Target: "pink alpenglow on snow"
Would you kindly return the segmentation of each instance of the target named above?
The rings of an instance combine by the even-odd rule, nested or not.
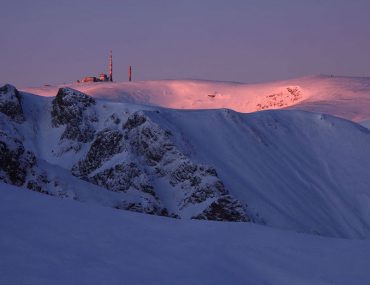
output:
[[[245,113],[271,109],[296,109],[329,114],[359,122],[370,119],[370,78],[354,77],[335,77],[321,75],[323,76],[312,76],[282,81],[256,84],[247,84],[226,82],[190,80],[135,81],[135,82],[80,84],[74,84],[66,85],[81,91],[94,97],[118,102],[151,105],[179,109],[211,109],[226,108]],[[60,86],[45,86],[37,88],[26,88],[25,91],[45,96],[54,96]]]

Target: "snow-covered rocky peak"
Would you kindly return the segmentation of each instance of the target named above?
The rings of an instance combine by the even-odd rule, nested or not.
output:
[[[62,125],[67,126],[61,138],[62,140],[65,139],[80,142],[87,142],[93,139],[95,131],[92,125],[94,122],[98,121],[95,111],[93,107],[96,103],[94,99],[85,94],[70,88],[60,88],[55,98],[52,102],[52,109],[51,114],[53,127],[58,127]]]
[[[13,120],[19,123],[24,121],[24,116],[21,103],[21,96],[17,89],[14,86],[7,84],[1,87],[0,88],[0,112],[11,118]]]
[[[246,204],[239,201],[232,196],[212,166],[194,162],[175,146],[171,133],[152,121],[145,110],[125,108],[123,104],[108,104],[96,101],[88,95],[69,88],[60,88],[55,98],[51,101],[25,94],[27,121],[20,126],[4,115],[0,113],[0,145],[1,149],[0,164],[0,181],[56,196],[72,198],[76,200],[91,200],[111,207],[150,214],[178,218],[235,221],[250,221],[246,211]],[[79,189],[84,182],[86,191]],[[45,114],[44,109],[49,109],[51,113]]]
[[[91,97],[83,93],[78,91],[71,88],[64,87],[59,89],[55,99],[59,106],[69,107],[73,106],[77,108],[82,108],[80,109],[84,110],[88,107],[96,103],[96,101]]]
[[[241,221],[250,221],[242,203],[231,196],[218,176],[217,171],[209,166],[194,163],[175,146],[172,140],[172,134],[155,123],[142,111],[138,111],[131,114],[120,127],[115,124],[98,132],[86,155],[73,166],[72,173],[77,176],[114,192],[134,193],[138,198],[137,202],[126,203],[125,201],[117,204],[117,208],[173,217],[214,220]]]
[[[3,173],[8,173],[9,165],[21,174],[24,163],[27,174],[24,185],[28,184],[32,170],[45,169],[49,182],[41,185],[49,194],[126,210],[185,219],[201,219],[231,221],[251,221],[280,228],[331,236],[364,238],[370,236],[369,199],[370,135],[367,130],[354,123],[325,115],[293,110],[259,112],[252,114],[242,114],[225,109],[186,111],[94,99],[73,89],[62,88],[54,99],[21,93],[26,120],[21,125],[5,114],[0,113],[0,129],[7,137],[2,153],[16,161],[24,161],[22,165],[5,162],[1,164]],[[299,89],[300,84],[289,84],[290,91],[285,88],[281,96],[300,97],[307,93],[307,88]],[[22,142],[25,152],[30,151],[36,156],[36,165],[27,162],[17,150]],[[5,174],[0,179],[12,184]]]

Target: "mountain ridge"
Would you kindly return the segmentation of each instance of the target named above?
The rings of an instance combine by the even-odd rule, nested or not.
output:
[[[30,150],[38,159],[41,170],[48,170],[49,191],[61,197],[91,202],[117,208],[174,217],[242,221],[250,221],[274,227],[328,236],[352,238],[366,238],[370,237],[368,208],[369,194],[366,186],[370,183],[366,169],[370,168],[370,132],[356,123],[326,115],[296,110],[274,110],[245,114],[226,109],[212,110],[173,110],[160,107],[123,103],[92,98],[73,89],[62,88],[53,99],[20,92],[25,122],[12,122],[5,114],[1,114],[2,129],[10,138],[17,134],[25,149]],[[87,99],[86,107],[74,108]],[[32,165],[29,173],[39,173]],[[86,185],[92,185],[91,198]],[[68,116],[68,120],[58,120],[59,116]]]
[[[58,86],[47,86],[36,88],[26,88],[25,91],[46,96],[54,96],[59,87],[71,87],[97,98],[119,102],[141,104],[180,109],[213,109],[226,108],[245,113],[253,112],[268,109],[275,109],[290,108],[321,113],[325,113],[359,122],[370,119],[370,77],[354,77],[315,75],[285,80],[262,83],[245,84],[241,83],[197,80],[167,80],[151,81],[83,83],[75,83]]]

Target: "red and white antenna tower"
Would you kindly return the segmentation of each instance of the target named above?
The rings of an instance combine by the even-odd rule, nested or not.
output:
[[[113,79],[113,66],[112,55],[112,51],[110,51],[109,62],[109,81],[111,81],[112,83]]]

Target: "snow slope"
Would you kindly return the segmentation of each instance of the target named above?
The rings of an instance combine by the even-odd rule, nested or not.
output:
[[[370,174],[370,131],[353,122],[325,115],[293,110],[267,111],[250,114],[241,114],[229,110],[185,111],[162,110],[159,114],[155,112],[148,114],[154,121],[177,135],[176,142],[189,152],[191,158],[213,166],[218,170],[225,185],[236,198],[248,204],[248,212],[259,222],[276,227],[324,235],[357,238],[370,237]]]
[[[352,120],[357,122],[370,119],[370,78],[350,77],[336,77],[320,75],[281,81],[257,84],[243,84],[239,83],[193,80],[178,80],[148,81],[113,83],[75,83],[68,86],[76,89],[98,98],[116,101],[160,106],[181,109],[210,109],[227,108],[242,112],[252,112],[269,109],[291,108],[329,114]],[[37,88],[29,88],[24,91],[47,96],[54,96],[60,86],[45,86]]]
[[[91,206],[71,201],[58,199],[5,184],[0,183],[0,284],[132,284],[236,284],[363,284],[370,284],[370,274],[368,269],[370,246],[370,241],[334,239],[295,233],[260,226],[248,223],[233,223],[178,220],[122,211],[96,206]]]
[[[370,174],[370,131],[353,122],[325,115],[293,110],[278,110],[244,114],[225,109],[217,110],[173,110],[157,107],[98,100],[87,112],[96,114],[98,121],[89,122],[81,121],[92,125],[95,133],[90,142],[61,139],[67,129],[63,126],[52,127],[52,99],[22,93],[25,122],[15,125],[16,130],[23,135],[26,148],[32,150],[41,161],[63,168],[66,173],[72,173],[86,180],[92,179],[98,174],[106,180],[100,184],[114,190],[123,183],[120,176],[106,176],[107,170],[114,172],[118,164],[135,162],[142,170],[143,181],[151,186],[156,198],[152,202],[183,218],[190,218],[199,213],[224,194],[225,189],[244,206],[247,205],[246,212],[253,221],[273,227],[327,236],[351,238],[370,238]],[[101,133],[106,134],[107,128],[121,135],[122,150],[113,148],[114,152],[98,160],[87,160],[89,152]],[[121,193],[102,192],[112,194],[104,206],[117,204],[116,198],[132,201],[125,188]],[[108,149],[109,140],[93,150]],[[87,171],[80,165],[95,165],[94,169]],[[133,188],[128,193],[144,195]],[[138,149],[135,145],[138,141],[142,144]],[[99,195],[93,200],[99,204]],[[58,180],[68,180],[57,175]],[[52,171],[51,177],[57,176]],[[154,140],[145,141],[149,137]],[[132,184],[137,180],[130,180]]]
[[[360,122],[361,125],[369,129],[370,129],[370,120],[365,120],[367,121]]]

